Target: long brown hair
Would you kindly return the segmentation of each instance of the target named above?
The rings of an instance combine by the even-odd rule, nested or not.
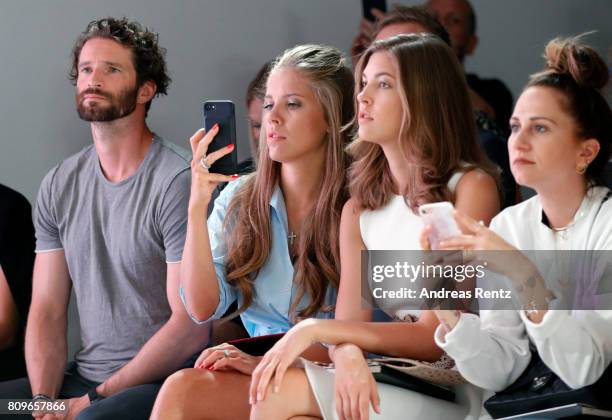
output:
[[[311,316],[321,309],[329,312],[332,308],[323,308],[324,299],[329,285],[337,289],[339,281],[339,226],[342,207],[348,196],[345,179],[348,157],[345,150],[350,138],[348,124],[354,117],[354,108],[352,99],[354,85],[352,73],[347,67],[340,51],[332,47],[317,45],[301,45],[286,51],[272,63],[271,73],[283,67],[295,69],[307,78],[323,110],[329,129],[326,141],[326,150],[320,190],[312,209],[303,221],[298,237],[294,280],[298,286],[298,293],[291,305],[291,314],[306,294],[310,299],[309,304],[296,315],[300,317]],[[244,311],[253,301],[253,287],[258,271],[269,257],[271,242],[270,199],[280,179],[280,163],[271,160],[268,154],[265,126],[262,126],[259,144],[258,170],[245,181],[231,201],[224,224],[228,247],[226,261],[227,281],[241,291],[243,302],[237,313]]]
[[[379,52],[389,53],[399,74],[397,87],[403,106],[403,115],[398,141],[402,152],[408,163],[405,170],[410,173],[409,183],[405,191],[400,191],[413,211],[421,204],[440,201],[455,201],[448,187],[449,178],[457,171],[476,167],[481,168],[497,179],[497,169],[487,160],[478,143],[474,114],[462,68],[450,47],[433,34],[421,33],[397,36],[375,42],[366,50],[357,65],[355,76],[356,85],[361,85],[363,71],[373,54]],[[360,208],[373,210],[384,206],[394,193],[394,185],[388,163],[380,145],[356,138],[349,148],[354,160],[349,170],[350,192]],[[358,106],[357,95],[354,102]]]

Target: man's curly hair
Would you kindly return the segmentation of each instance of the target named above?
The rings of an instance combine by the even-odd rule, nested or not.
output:
[[[81,50],[87,41],[94,38],[104,38],[113,40],[130,49],[132,53],[133,61],[137,76],[137,85],[141,86],[145,81],[153,81],[156,85],[156,95],[166,95],[171,80],[168,74],[165,59],[166,49],[159,46],[157,34],[148,30],[136,21],[130,21],[126,18],[116,18],[109,17],[91,21],[84,32],[78,38],[72,50],[72,63],[69,73],[69,79],[75,84],[78,77],[78,66]],[[146,104],[147,112],[151,105],[152,100]]]

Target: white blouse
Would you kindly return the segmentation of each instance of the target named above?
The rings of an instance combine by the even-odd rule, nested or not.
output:
[[[549,310],[539,324],[531,322],[522,311],[502,310],[481,310],[480,317],[470,314],[463,314],[454,329],[443,337],[440,325],[436,331],[435,337],[437,344],[455,359],[458,368],[467,380],[487,390],[500,391],[514,382],[526,368],[530,360],[529,339],[535,345],[542,361],[569,386],[575,389],[596,382],[612,360],[612,310]],[[538,196],[505,210],[492,220],[491,229],[511,244],[522,250],[612,250],[612,198],[602,203],[610,189],[596,186],[587,193],[570,226],[564,231],[556,232],[545,225],[542,221],[543,212]],[[612,294],[603,296],[609,302],[612,306]]]

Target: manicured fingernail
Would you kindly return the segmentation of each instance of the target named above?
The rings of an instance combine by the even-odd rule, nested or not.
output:
[[[257,395],[257,399],[258,401],[262,401],[263,397],[261,393],[258,393]]]
[[[213,127],[212,126],[212,130],[218,130],[219,126],[218,127],[218,123],[215,123]]]
[[[240,176],[236,174],[232,175],[229,177],[233,180],[238,179]]]
[[[253,398],[251,396],[249,399],[249,404],[252,405],[254,404]]]
[[[234,149],[235,145],[233,144],[229,144],[227,147],[226,145],[227,149],[232,150]]]

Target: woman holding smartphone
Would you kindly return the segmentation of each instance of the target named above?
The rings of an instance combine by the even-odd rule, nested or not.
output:
[[[211,173],[207,169],[214,161],[231,152],[232,147],[207,154],[207,147],[217,133],[214,128],[207,133],[200,130],[191,139],[193,155],[191,192],[187,235],[182,262],[182,295],[185,308],[195,322],[202,323],[222,316],[232,302],[238,301],[238,311],[248,332],[252,337],[285,332],[300,318],[333,316],[339,278],[339,229],[341,209],[347,198],[345,179],[347,163],[345,148],[350,135],[341,129],[352,120],[354,113],[352,99],[353,79],[340,51],[329,46],[302,45],[286,51],[274,61],[267,81],[257,173],[240,178]],[[188,417],[205,418],[245,418],[249,414],[248,393],[250,375],[260,359],[227,344],[204,350],[193,369],[187,369],[171,376],[164,385],[154,407],[153,418],[166,419]],[[206,224],[206,210],[213,190],[218,182],[230,182],[215,202],[214,209]],[[310,358],[326,358],[326,349],[313,347]]]
[[[433,418],[464,417],[468,408],[383,384],[376,385],[362,351],[398,357],[406,357],[432,362],[441,361],[443,353],[436,345],[433,337],[438,321],[433,312],[427,311],[396,314],[408,322],[373,322],[373,311],[363,308],[360,272],[361,250],[383,249],[412,250],[420,249],[419,237],[423,224],[415,211],[422,204],[449,200],[464,212],[486,223],[499,211],[499,196],[494,172],[479,149],[467,86],[461,68],[450,47],[433,34],[411,34],[375,42],[363,53],[356,70],[359,131],[350,149],[354,159],[349,172],[351,198],[343,208],[340,232],[341,279],[335,320],[306,320],[294,327],[266,354],[253,375],[249,400],[253,403],[252,418],[289,418],[302,415],[331,418],[335,409],[339,418],[366,419],[371,415],[370,402],[381,418]],[[315,375],[313,370],[290,368],[295,359],[314,341],[330,344],[330,358],[335,362],[335,374]]]
[[[552,40],[546,47],[547,68],[532,77],[518,100],[510,121],[511,133],[508,144],[512,171],[518,183],[534,189],[538,194],[527,201],[503,211],[492,221],[490,229],[475,224],[473,218],[458,213],[456,218],[465,234],[441,243],[444,249],[463,249],[508,278],[519,295],[524,309],[519,311],[501,310],[481,311],[480,316],[444,311],[436,312],[443,323],[436,332],[436,342],[456,359],[458,368],[466,379],[487,390],[500,391],[512,384],[527,367],[532,356],[530,342],[534,345],[541,360],[570,388],[579,388],[596,382],[612,361],[612,310],[602,310],[611,307],[610,271],[589,270],[588,276],[580,279],[571,268],[551,276],[551,270],[542,271],[518,250],[612,250],[612,200],[603,180],[604,168],[609,160],[612,140],[612,112],[601,90],[609,83],[609,71],[603,59],[591,48],[583,44],[578,38]],[[587,278],[592,284],[604,286],[583,303],[595,310],[576,310],[577,300],[570,309],[567,300],[563,304],[562,293],[568,284],[579,284]],[[502,262],[491,257],[500,253],[480,253],[488,250],[505,250]],[[599,302],[599,309],[590,303]],[[560,278],[569,274],[571,279]]]

